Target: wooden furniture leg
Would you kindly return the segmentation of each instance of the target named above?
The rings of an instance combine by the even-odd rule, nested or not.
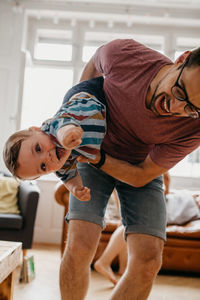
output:
[[[0,242],[0,300],[12,300],[13,298],[14,277],[15,270],[18,265],[20,264],[21,260],[21,251],[22,243],[13,242],[1,241]]]
[[[0,299],[3,300],[12,300],[13,298],[13,293],[14,281],[14,277],[15,271],[13,271],[0,285]]]

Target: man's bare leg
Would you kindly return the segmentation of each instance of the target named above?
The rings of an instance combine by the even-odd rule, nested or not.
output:
[[[117,280],[113,271],[111,267],[111,264],[114,258],[125,248],[126,251],[126,248],[126,243],[123,236],[124,230],[124,228],[122,224],[121,226],[116,229],[112,235],[108,244],[106,248],[100,258],[95,262],[94,267],[96,271],[97,271],[106,277],[112,282],[115,284],[117,283]],[[125,256],[126,254],[126,252],[125,251]]]
[[[128,254],[128,264],[126,270],[124,274],[114,289],[112,294],[110,300],[146,300],[151,290],[153,282],[161,266],[162,260],[162,252],[164,244],[163,240],[159,238],[142,234],[128,234],[127,238]]]
[[[90,266],[98,244],[102,228],[98,225],[88,222],[77,220],[71,220],[69,224],[69,228],[66,248],[61,262],[60,271],[60,282],[61,300],[83,300],[85,297],[88,289],[90,272]]]

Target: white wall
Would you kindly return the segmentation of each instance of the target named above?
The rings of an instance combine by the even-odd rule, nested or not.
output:
[[[21,76],[23,76],[23,71],[22,66],[24,57],[21,51],[22,42],[24,31],[24,25],[25,17],[24,12],[15,12],[12,10],[11,3],[5,1],[5,3],[0,2],[0,72],[0,170],[6,170],[2,157],[2,152],[4,143],[9,135],[15,131],[17,127],[18,111],[20,103],[19,93],[20,93]],[[34,242],[51,243],[59,244],[61,240],[62,224],[63,220],[64,208],[57,204],[54,199],[54,191],[57,181],[38,180],[38,185],[41,192],[36,219],[34,237]]]
[[[37,183],[40,189],[41,194],[39,200],[38,209],[35,223],[34,240],[35,243],[47,243],[60,244],[61,240],[62,232],[62,227],[64,215],[64,207],[58,204],[57,203],[54,198],[54,194],[55,188],[58,182],[59,181],[53,180],[46,180],[38,179]]]
[[[18,98],[20,78],[21,52],[21,47],[23,32],[23,26],[24,18],[23,13],[14,13],[11,8],[11,4],[5,1],[5,3],[0,2],[0,70],[0,170],[5,170],[5,168],[2,157],[2,151],[4,143],[8,136],[16,130],[16,122],[18,110]]]

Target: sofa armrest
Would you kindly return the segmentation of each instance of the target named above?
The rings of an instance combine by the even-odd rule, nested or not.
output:
[[[23,227],[22,232],[23,248],[26,249],[30,249],[32,246],[34,227],[37,209],[40,191],[36,184],[34,184],[30,182],[22,182],[20,185],[19,189],[18,198],[19,208],[23,217]]]
[[[65,186],[64,184],[59,182],[56,186],[54,195],[55,197],[56,202],[61,205],[65,207],[65,211],[68,211],[69,203],[69,194],[70,194],[68,190]]]
[[[35,184],[28,182],[22,182],[19,187],[18,197],[18,201],[19,207],[21,214],[25,219],[27,218],[27,214],[35,215],[38,203],[39,195],[39,188]]]

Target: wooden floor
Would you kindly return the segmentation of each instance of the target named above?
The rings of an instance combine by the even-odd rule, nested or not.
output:
[[[18,283],[19,269],[16,273],[16,283],[14,289],[14,300],[33,300],[37,299],[46,300],[58,300],[60,299],[58,279],[59,275],[60,254],[59,247],[43,245],[38,245],[28,252],[34,256],[36,277],[32,282],[24,284]],[[151,300],[200,300],[200,277],[192,277],[180,276],[158,275],[152,290],[151,294],[148,299]],[[112,290],[113,286],[108,280],[96,272],[92,271],[90,288],[86,300],[108,300]]]

